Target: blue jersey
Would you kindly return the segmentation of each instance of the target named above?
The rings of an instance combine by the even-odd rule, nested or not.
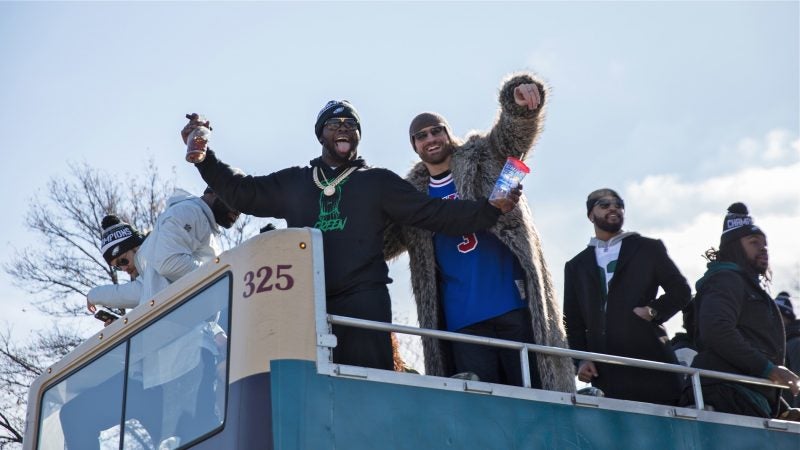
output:
[[[450,236],[439,233],[434,234],[434,243],[436,258],[440,273],[440,287],[445,319],[446,329],[452,331],[505,314],[510,311],[525,307],[523,281],[515,282],[524,278],[520,264],[511,252],[496,236],[484,231],[468,235],[460,236]],[[429,195],[436,198],[457,199],[458,197],[452,175],[448,173],[444,178],[430,180]]]

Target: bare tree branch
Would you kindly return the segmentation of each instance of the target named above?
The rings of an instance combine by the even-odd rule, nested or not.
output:
[[[117,272],[108,265],[100,253],[101,221],[105,215],[113,213],[143,232],[152,230],[174,187],[174,167],[165,181],[151,158],[144,170],[135,174],[114,175],[102,172],[85,163],[70,163],[67,176],[51,178],[44,193],[31,200],[25,223],[39,240],[33,247],[15,250],[14,255],[2,267],[18,288],[33,295],[29,303],[49,316],[60,318],[86,315],[85,296],[93,286],[120,282]],[[23,345],[15,343],[9,330],[0,329],[0,449],[17,448],[23,439],[28,387],[45,369],[80,344],[85,337],[75,330],[62,330],[55,325],[36,333],[30,342]],[[223,248],[229,248],[242,242],[245,235],[257,232],[256,224],[248,217],[242,217],[235,227],[223,234]]]
[[[23,443],[23,437],[19,430],[22,430],[15,417],[8,415],[4,412],[0,410],[0,449],[4,449],[10,447],[11,444],[15,445]]]

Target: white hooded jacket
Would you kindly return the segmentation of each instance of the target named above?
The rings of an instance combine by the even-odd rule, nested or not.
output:
[[[132,308],[148,300],[171,283],[215,257],[221,250],[218,237],[220,231],[210,207],[200,198],[192,195],[181,189],[176,189],[167,202],[167,208],[159,216],[153,229],[135,255],[134,262],[140,275],[137,279],[129,283],[113,285],[97,286],[88,292],[88,302],[115,308]]]
[[[178,188],[167,201],[168,207],[159,215],[154,228],[136,253],[134,261],[140,276],[130,283],[95,287],[88,293],[88,300],[93,303],[113,307],[132,308],[147,301],[174,281],[211,260],[221,252],[218,237],[220,232],[212,211],[205,201]],[[224,331],[213,319],[185,331],[180,331],[185,324],[178,323],[161,331],[171,331],[169,337],[153,333],[145,335],[145,348],[158,350],[153,354],[132,357],[132,364],[140,358],[144,358],[143,382],[146,389],[175,379],[199,364],[201,348],[205,348],[215,355],[218,353],[213,337]]]

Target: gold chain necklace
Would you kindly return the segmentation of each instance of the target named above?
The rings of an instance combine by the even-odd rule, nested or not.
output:
[[[346,179],[346,178],[359,167],[350,167],[332,181],[328,181],[324,173],[320,168],[315,166],[313,172],[313,180],[316,186],[321,189],[326,196],[332,196],[335,192],[336,186]],[[325,184],[320,183],[317,170],[322,174]]]

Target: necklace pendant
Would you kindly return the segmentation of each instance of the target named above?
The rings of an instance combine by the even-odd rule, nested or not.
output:
[[[336,188],[335,190],[335,186],[329,185],[328,184],[323,190],[324,195],[329,196],[330,196],[334,195]]]

